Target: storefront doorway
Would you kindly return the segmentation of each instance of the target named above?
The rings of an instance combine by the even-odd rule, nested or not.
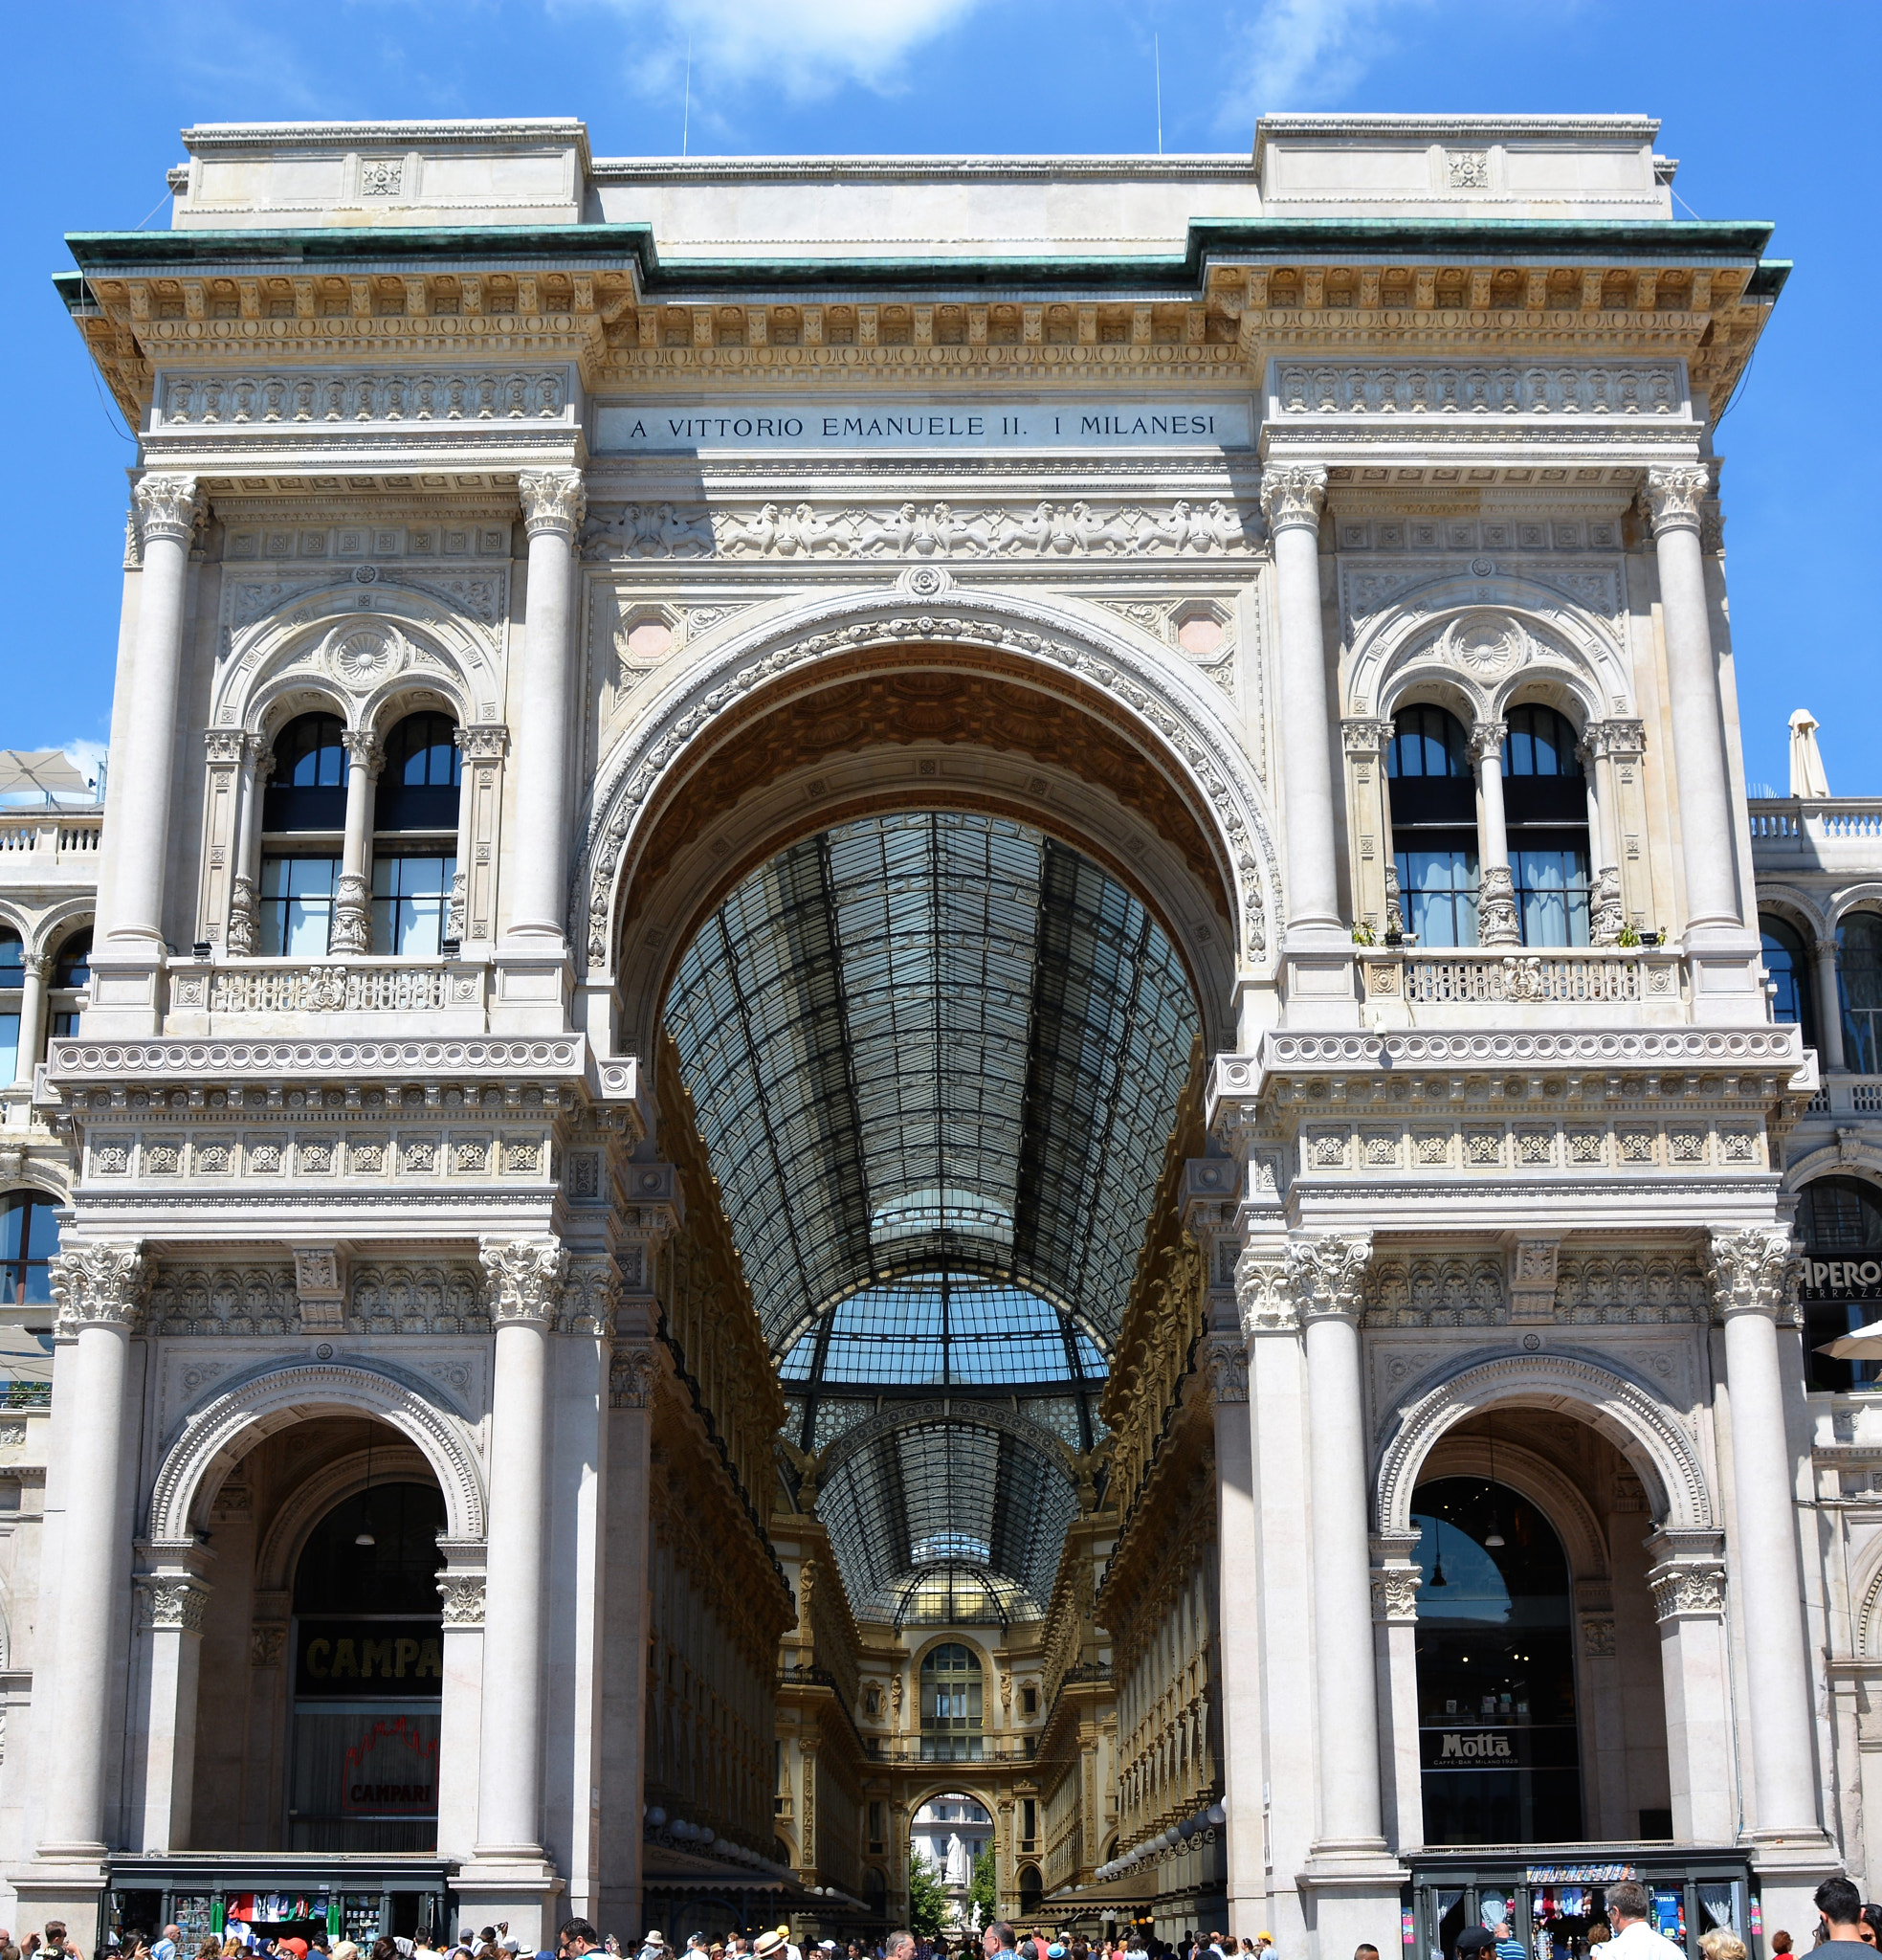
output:
[[[1583,1835],[1571,1588],[1567,1562],[1559,1536],[1537,1507],[1512,1488],[1478,1478],[1450,1476],[1422,1485],[1414,1499],[1413,1523],[1421,1529],[1417,1656],[1421,1774],[1426,1842],[1434,1846],[1568,1842]]]

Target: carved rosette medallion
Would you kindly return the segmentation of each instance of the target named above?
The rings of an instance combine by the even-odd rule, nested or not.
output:
[[[395,630],[376,625],[337,627],[328,636],[322,652],[323,660],[335,679],[354,692],[365,693],[404,666],[408,656],[407,642]]]

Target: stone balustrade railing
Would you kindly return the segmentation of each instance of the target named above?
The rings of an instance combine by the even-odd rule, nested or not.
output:
[[[0,855],[31,856],[41,864],[88,868],[96,866],[102,829],[102,812],[94,814],[36,805],[0,812]]]
[[[481,1003],[481,969],[446,963],[387,958],[312,961],[264,959],[173,966],[170,970],[171,1009],[223,1015],[419,1013]]]
[[[1552,948],[1548,949],[1445,948],[1366,949],[1360,954],[1368,1001],[1402,1001],[1412,1007],[1476,1007],[1486,1005],[1637,1007],[1654,1002],[1676,1006],[1681,997],[1681,957],[1676,951],[1644,948]]]
[[[1758,869],[1800,869],[1815,865],[1829,869],[1871,869],[1877,850],[1882,847],[1882,798],[1837,797],[1832,799],[1752,798],[1748,804],[1754,863]]]

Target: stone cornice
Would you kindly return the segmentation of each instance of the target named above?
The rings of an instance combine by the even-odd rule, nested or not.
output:
[[[194,361],[315,354],[326,360],[578,358],[591,373],[709,377],[773,367],[854,379],[860,367],[932,384],[943,369],[1038,382],[1144,379],[1146,361],[1165,379],[1224,378],[1276,352],[1334,350],[1361,357],[1426,347],[1541,359],[1580,353],[1686,358],[1715,401],[1740,371],[1788,267],[1760,259],[1769,227],[1649,220],[1540,224],[1516,220],[1277,218],[1193,219],[1181,254],[661,258],[646,224],[73,234],[68,242],[81,269],[55,280],[125,412],[140,418],[155,368],[176,353]],[[823,346],[799,316],[828,310],[897,314],[897,328],[875,346],[861,326]],[[951,306],[966,319],[957,343],[921,318]],[[988,316],[1021,316],[1011,339],[988,327]],[[1053,307],[1078,318],[1056,339]],[[1406,268],[1408,284],[1387,284],[1387,267]]]

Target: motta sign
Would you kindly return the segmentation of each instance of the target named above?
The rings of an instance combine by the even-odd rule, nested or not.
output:
[[[596,411],[595,448],[601,454],[694,454],[712,451],[818,451],[855,454],[920,453],[941,450],[1213,450],[1249,447],[1252,438],[1252,410],[1248,400],[1112,401],[923,405],[766,399],[675,407],[602,403]]]
[[[1489,1731],[1443,1731],[1438,1755],[1440,1763],[1498,1763],[1513,1764],[1517,1760],[1512,1738],[1507,1733]]]
[[[1826,1301],[1882,1297],[1882,1261],[1872,1258],[1824,1258],[1806,1251],[1800,1275],[1802,1298],[1807,1301]]]

